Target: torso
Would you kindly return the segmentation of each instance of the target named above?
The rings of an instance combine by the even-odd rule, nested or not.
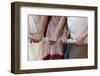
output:
[[[88,31],[88,18],[86,17],[66,17],[69,19],[67,21],[68,25],[68,29],[71,35],[72,40],[73,39],[77,39],[81,37],[84,33]]]

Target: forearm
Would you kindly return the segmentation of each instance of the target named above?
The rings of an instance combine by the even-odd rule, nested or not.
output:
[[[62,30],[64,28],[64,24],[66,19],[66,17],[62,16],[64,17],[61,17],[59,24],[58,22],[58,27],[54,30],[57,30],[55,32],[59,33],[61,29]]]
[[[84,44],[88,44],[88,37],[86,37],[84,41]]]
[[[86,32],[82,35],[81,39],[82,37],[84,41],[87,37],[88,39],[88,32]]]
[[[41,19],[39,24],[40,26],[39,33],[44,34],[44,32],[46,28],[48,25],[49,16],[41,16]]]
[[[64,25],[63,32],[63,34],[68,35],[69,33],[67,29],[67,25]]]
[[[84,44],[88,44],[88,31],[84,33]]]

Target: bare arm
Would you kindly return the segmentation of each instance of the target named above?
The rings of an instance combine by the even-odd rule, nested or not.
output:
[[[58,26],[55,30],[55,32],[59,33],[61,29],[62,30],[65,26],[64,25],[66,18],[67,17],[62,16],[59,23],[58,22]],[[64,28],[64,30],[65,30],[65,29]]]
[[[39,32],[37,33],[41,33],[43,35],[47,26],[48,26],[49,16],[41,16],[41,19],[39,25],[40,25]]]
[[[64,24],[66,19],[67,18],[62,16],[58,24],[58,26],[59,27],[55,28],[55,30],[50,39],[51,42],[53,43],[57,42],[58,38],[59,40],[59,35],[60,31],[64,29]]]
[[[41,16],[40,23],[39,22],[40,27],[38,32],[34,35],[33,34],[32,41],[35,42],[39,42],[42,38],[44,36],[45,30],[48,25],[49,20],[49,16]]]
[[[81,38],[76,41],[76,45],[83,46],[88,43],[88,32],[85,32],[82,36]]]

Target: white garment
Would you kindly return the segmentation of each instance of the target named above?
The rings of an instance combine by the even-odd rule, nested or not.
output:
[[[77,39],[81,37],[84,33],[88,32],[88,18],[86,17],[78,17],[71,16],[67,17],[68,21],[67,19],[68,26],[68,29],[71,35],[72,40],[73,39]]]
[[[37,30],[34,20],[33,21],[33,16],[31,15],[27,16],[29,17],[29,22],[28,31],[29,35],[31,33],[32,34],[37,32]]]
[[[43,45],[44,47],[43,41],[38,42],[40,43],[30,43],[29,41],[29,60],[42,60],[43,58]]]
[[[29,48],[28,46],[28,52],[29,56],[28,54],[28,60],[42,60],[43,56],[43,50],[42,45],[43,47],[43,41],[41,41],[38,43],[32,43],[34,42],[30,43],[30,38],[31,40],[32,34],[33,36],[35,32],[36,33],[38,30],[37,29],[37,25],[35,23],[34,19],[35,17],[31,15],[29,15],[28,18],[29,22],[28,29],[28,36],[29,40],[28,41],[29,45],[28,43]]]

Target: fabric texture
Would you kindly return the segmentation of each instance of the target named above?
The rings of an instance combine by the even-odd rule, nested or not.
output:
[[[50,42],[46,42],[45,44],[44,51],[44,55],[43,59],[45,60],[54,59],[62,59],[63,57],[63,48],[62,43],[57,42],[51,45]],[[59,23],[61,17],[59,16],[52,16],[50,22],[49,22],[46,34],[47,39],[48,38],[50,38],[55,31],[55,27],[56,28],[58,23]],[[59,35],[59,38],[62,34],[62,30]]]
[[[68,29],[70,33],[70,37],[73,39],[77,39],[81,37],[85,32],[88,32],[88,18],[86,17],[79,17],[69,16],[67,18],[69,19],[67,21],[68,25]]]
[[[30,42],[30,37],[31,37],[39,31],[39,22],[41,17],[39,16],[29,15],[28,18],[29,22],[27,23],[29,23],[28,28],[28,39],[29,37],[28,41],[29,45],[28,43],[28,60],[42,60],[43,58],[43,41],[38,42],[40,43]]]
[[[29,41],[29,60],[42,60],[57,59],[62,59],[63,57],[63,51],[62,53],[63,50],[62,43],[59,43],[57,42],[51,45],[49,41],[47,40],[43,40],[43,39],[38,43],[33,43],[35,42],[31,43]],[[39,31],[40,25],[39,26],[40,18],[42,17],[38,16],[30,15],[29,18],[29,36],[31,35],[35,35],[33,34],[36,33]],[[52,16],[50,19],[50,21],[47,28],[46,34],[46,38],[50,38],[53,33],[54,33],[55,29],[56,28],[58,23],[59,23],[61,17],[59,16]],[[62,32],[58,35],[61,36]]]
[[[68,30],[70,34],[69,39],[79,39],[83,34],[84,36],[84,33],[88,32],[88,21],[87,17],[67,17],[68,19],[67,24],[68,22]],[[64,59],[68,59],[81,58],[87,58],[88,56],[88,44],[86,43],[87,44],[83,46],[79,46],[74,44],[67,44],[67,48],[65,54],[64,55]],[[86,40],[87,42],[87,39]]]
[[[82,47],[72,44],[68,44],[67,46],[67,50],[65,54],[64,55],[65,60],[66,58],[70,59],[81,58],[88,58],[88,50],[87,52],[88,47],[87,49],[88,46],[86,45]]]

